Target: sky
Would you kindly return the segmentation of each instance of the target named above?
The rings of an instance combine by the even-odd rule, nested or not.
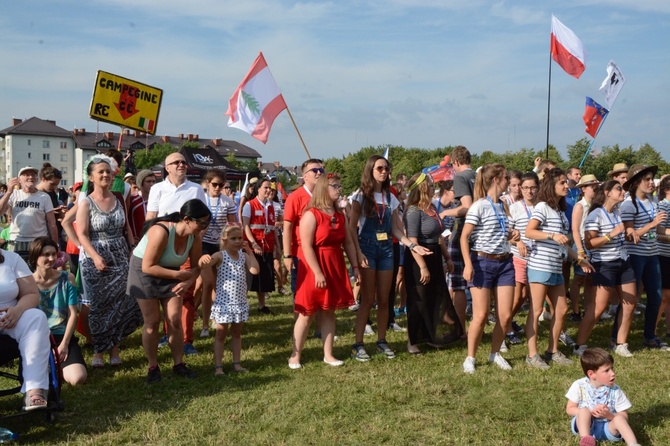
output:
[[[604,104],[599,88],[610,60],[616,61],[627,80],[599,134],[594,146],[650,144],[670,161],[670,2],[666,0],[563,0],[559,1],[409,0],[340,0],[336,1],[230,0],[94,0],[0,1],[0,129],[11,125],[11,117],[53,119],[64,129],[85,128],[89,131],[119,131],[118,127],[90,119],[89,108],[98,69],[164,89],[156,135],[198,134],[203,138],[234,139],[257,150],[265,162],[279,161],[285,165],[299,164],[308,157],[286,111],[278,115],[266,145],[240,130],[227,127],[227,103],[261,50],[313,158],[341,157],[365,147],[392,145],[430,149],[463,144],[473,153],[517,151],[522,148],[544,148],[546,143],[550,29],[552,13],[579,36],[587,51],[586,70],[580,79],[572,78],[552,61],[550,142],[564,153],[567,146],[586,136],[582,119],[586,95]]]

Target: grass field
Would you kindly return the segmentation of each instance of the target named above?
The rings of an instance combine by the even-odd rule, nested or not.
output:
[[[367,364],[349,360],[349,348],[353,340],[354,313],[347,310],[338,313],[338,333],[335,355],[346,360],[344,367],[333,368],[323,364],[320,340],[309,339],[303,355],[304,369],[295,371],[287,367],[293,321],[290,297],[274,295],[268,302],[276,316],[259,316],[254,311],[244,331],[242,363],[250,373],[232,374],[228,349],[225,358],[226,376],[213,376],[213,337],[194,342],[200,354],[186,360],[200,375],[195,381],[171,376],[169,349],[161,349],[162,383],[146,385],[146,363],[138,332],[124,342],[123,367],[89,371],[89,383],[81,387],[64,387],[65,412],[58,413],[55,425],[46,424],[40,415],[30,414],[19,419],[0,420],[0,425],[19,433],[21,444],[89,444],[94,445],[139,444],[178,445],[240,444],[307,445],[409,444],[472,445],[577,445],[577,438],[570,434],[564,395],[571,383],[583,375],[577,360],[572,366],[557,366],[546,372],[527,368],[524,362],[525,345],[516,346],[504,355],[515,369],[508,373],[486,363],[492,325],[488,326],[478,357],[478,370],[473,376],[463,374],[461,365],[465,355],[465,343],[454,344],[445,350],[429,350],[417,357],[405,353],[406,334],[389,332],[389,344],[400,354],[393,361],[376,356]],[[637,316],[630,339],[634,358],[615,358],[617,381],[634,405],[629,414],[632,426],[642,445],[670,445],[670,352],[655,352],[641,349],[642,316]],[[597,325],[590,346],[606,346],[610,324]],[[0,412],[5,414],[21,407],[19,395],[0,399]],[[547,325],[542,323],[540,347],[546,347]],[[371,354],[376,337],[368,336],[365,341]],[[576,325],[567,323],[568,332],[576,335]],[[516,319],[523,323],[526,314],[520,314]],[[202,321],[196,321],[197,335]]]

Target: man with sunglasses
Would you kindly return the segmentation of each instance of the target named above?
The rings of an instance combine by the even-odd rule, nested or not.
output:
[[[148,221],[159,216],[163,216],[175,212],[179,212],[183,204],[192,199],[198,199],[207,204],[205,193],[200,185],[188,180],[186,174],[188,166],[184,156],[179,153],[171,153],[165,160],[164,169],[166,173],[164,180],[153,185],[150,190],[148,199],[146,219]],[[183,298],[182,317],[182,323],[184,334],[184,354],[198,354],[193,344],[194,338],[193,327],[196,313],[192,286],[185,294]],[[202,234],[198,234],[194,244],[202,245]],[[184,270],[190,270],[191,266],[188,261],[180,268]],[[167,345],[167,336],[163,336],[159,345]]]

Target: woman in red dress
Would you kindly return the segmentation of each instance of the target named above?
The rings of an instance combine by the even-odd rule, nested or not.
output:
[[[294,329],[294,344],[289,363],[291,369],[301,369],[301,352],[307,337],[308,329],[316,313],[320,312],[320,324],[324,353],[323,362],[331,366],[341,366],[344,362],[335,358],[332,351],[335,329],[335,310],[350,307],[354,302],[352,291],[342,251],[343,246],[352,265],[355,277],[358,283],[359,275],[355,245],[347,229],[346,218],[338,205],[341,189],[339,174],[330,173],[320,177],[314,189],[312,198],[300,221],[300,234],[301,244],[298,256],[302,265],[307,265],[307,268],[299,268],[294,312],[298,313]]]

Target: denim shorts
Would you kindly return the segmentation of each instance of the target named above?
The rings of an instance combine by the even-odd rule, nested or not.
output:
[[[624,284],[636,282],[634,271],[629,257],[627,260],[621,260],[602,262],[593,262],[593,264],[595,271],[592,277],[592,285],[595,286],[614,287]]]
[[[389,236],[389,239],[384,241],[374,240],[367,238],[359,238],[360,251],[364,254],[368,261],[369,269],[377,271],[393,271],[394,264],[393,245],[392,241]]]
[[[560,285],[564,284],[564,275],[557,273],[552,273],[541,271],[536,270],[528,268],[527,272],[528,278],[528,283],[539,283],[548,286],[553,286]]]
[[[597,441],[602,441],[621,442],[622,438],[620,434],[616,436],[611,434],[608,427],[609,425],[609,421],[597,421],[592,418],[590,433]],[[576,424],[576,417],[573,417],[571,423],[571,429],[574,435],[578,435],[578,432]]]
[[[477,253],[473,252],[471,258],[474,273],[472,282],[468,282],[468,287],[491,289],[501,286],[515,286],[515,272],[513,262],[511,257],[503,261],[481,257]]]

